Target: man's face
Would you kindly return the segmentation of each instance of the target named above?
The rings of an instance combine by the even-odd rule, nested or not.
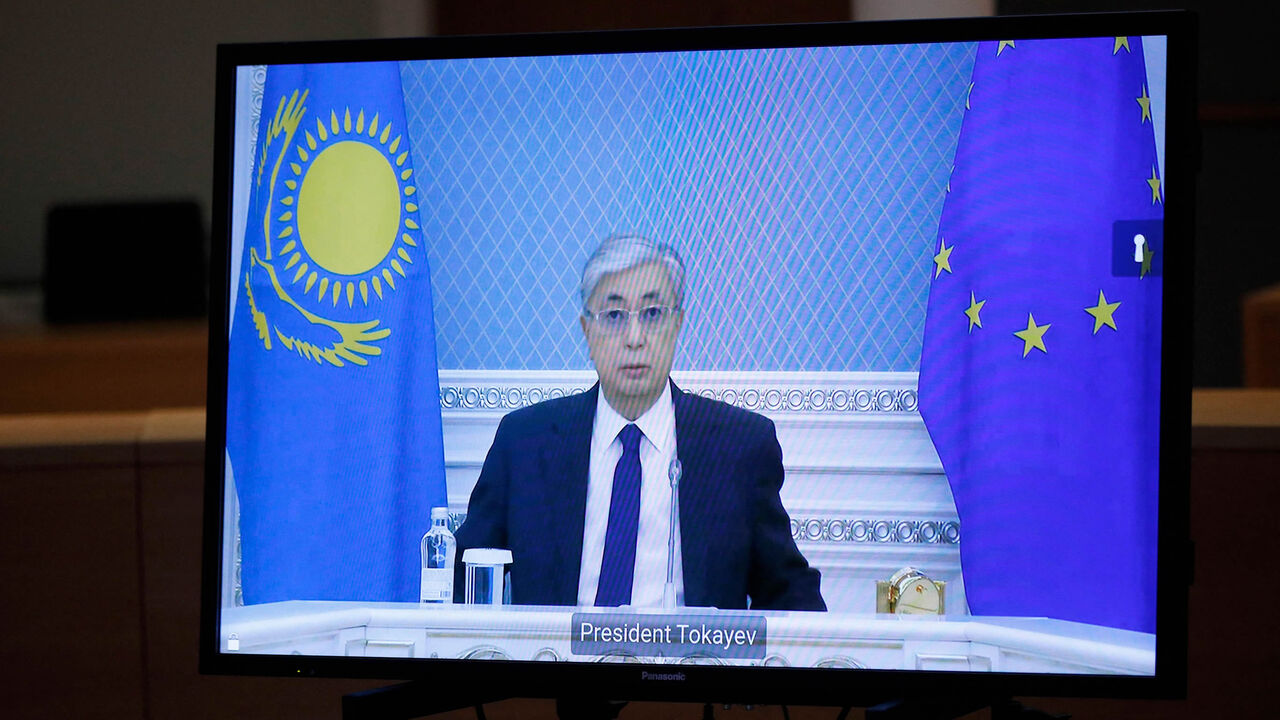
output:
[[[588,310],[597,314],[611,310],[630,310],[631,316],[622,327],[612,327],[601,319],[581,318],[581,323],[605,398],[618,412],[632,419],[647,410],[661,394],[668,378],[683,317],[682,311],[672,311],[659,323],[645,323],[640,316],[645,308],[675,306],[676,297],[668,271],[660,262],[654,261],[604,276],[588,301]]]

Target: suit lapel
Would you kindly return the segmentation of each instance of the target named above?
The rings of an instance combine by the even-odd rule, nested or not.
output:
[[[683,572],[686,603],[707,604],[715,580],[707,575],[716,566],[708,561],[708,549],[716,544],[709,531],[713,524],[707,521],[715,514],[714,484],[709,481],[715,474],[716,459],[713,444],[716,428],[706,417],[696,417],[695,409],[688,396],[672,383],[672,395],[676,427],[677,449],[682,469],[678,491]]]
[[[572,397],[566,411],[552,422],[548,444],[543,449],[544,465],[549,471],[544,481],[563,485],[558,490],[553,488],[547,495],[552,501],[546,508],[530,508],[534,512],[553,512],[560,520],[561,531],[548,540],[553,543],[560,570],[556,575],[554,594],[563,604],[576,605],[581,564],[591,443],[598,389],[597,385],[586,392]]]

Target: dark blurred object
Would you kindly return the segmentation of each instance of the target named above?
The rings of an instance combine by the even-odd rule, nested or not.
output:
[[[1247,387],[1280,387],[1280,283],[1245,295],[1243,306],[1243,330],[1244,382]]]
[[[199,206],[195,201],[159,201],[153,202],[58,205],[49,210],[46,226],[44,291],[44,317],[49,324],[167,319],[202,317],[206,311],[206,279],[205,242]]]

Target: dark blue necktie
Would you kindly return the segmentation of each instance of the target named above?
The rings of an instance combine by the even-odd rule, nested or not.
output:
[[[623,445],[623,453],[616,466],[613,483],[603,557],[595,605],[603,607],[614,607],[631,603],[640,503],[641,471],[639,448],[642,431],[634,424],[628,424],[618,433]]]

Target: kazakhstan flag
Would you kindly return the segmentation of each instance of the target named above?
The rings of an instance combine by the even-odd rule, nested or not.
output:
[[[417,601],[420,536],[430,527],[430,508],[446,503],[432,293],[418,210],[421,182],[411,156],[398,63],[344,64],[271,66],[267,71],[240,275],[232,280],[237,297],[228,358],[227,454],[239,496],[243,595],[246,604],[293,600]]]
[[[1141,40],[1136,37],[980,43],[952,174],[935,242],[919,381],[921,412],[952,488],[962,527],[961,556],[968,600],[973,614],[1048,617],[1153,633],[1156,595],[1163,199]]]

